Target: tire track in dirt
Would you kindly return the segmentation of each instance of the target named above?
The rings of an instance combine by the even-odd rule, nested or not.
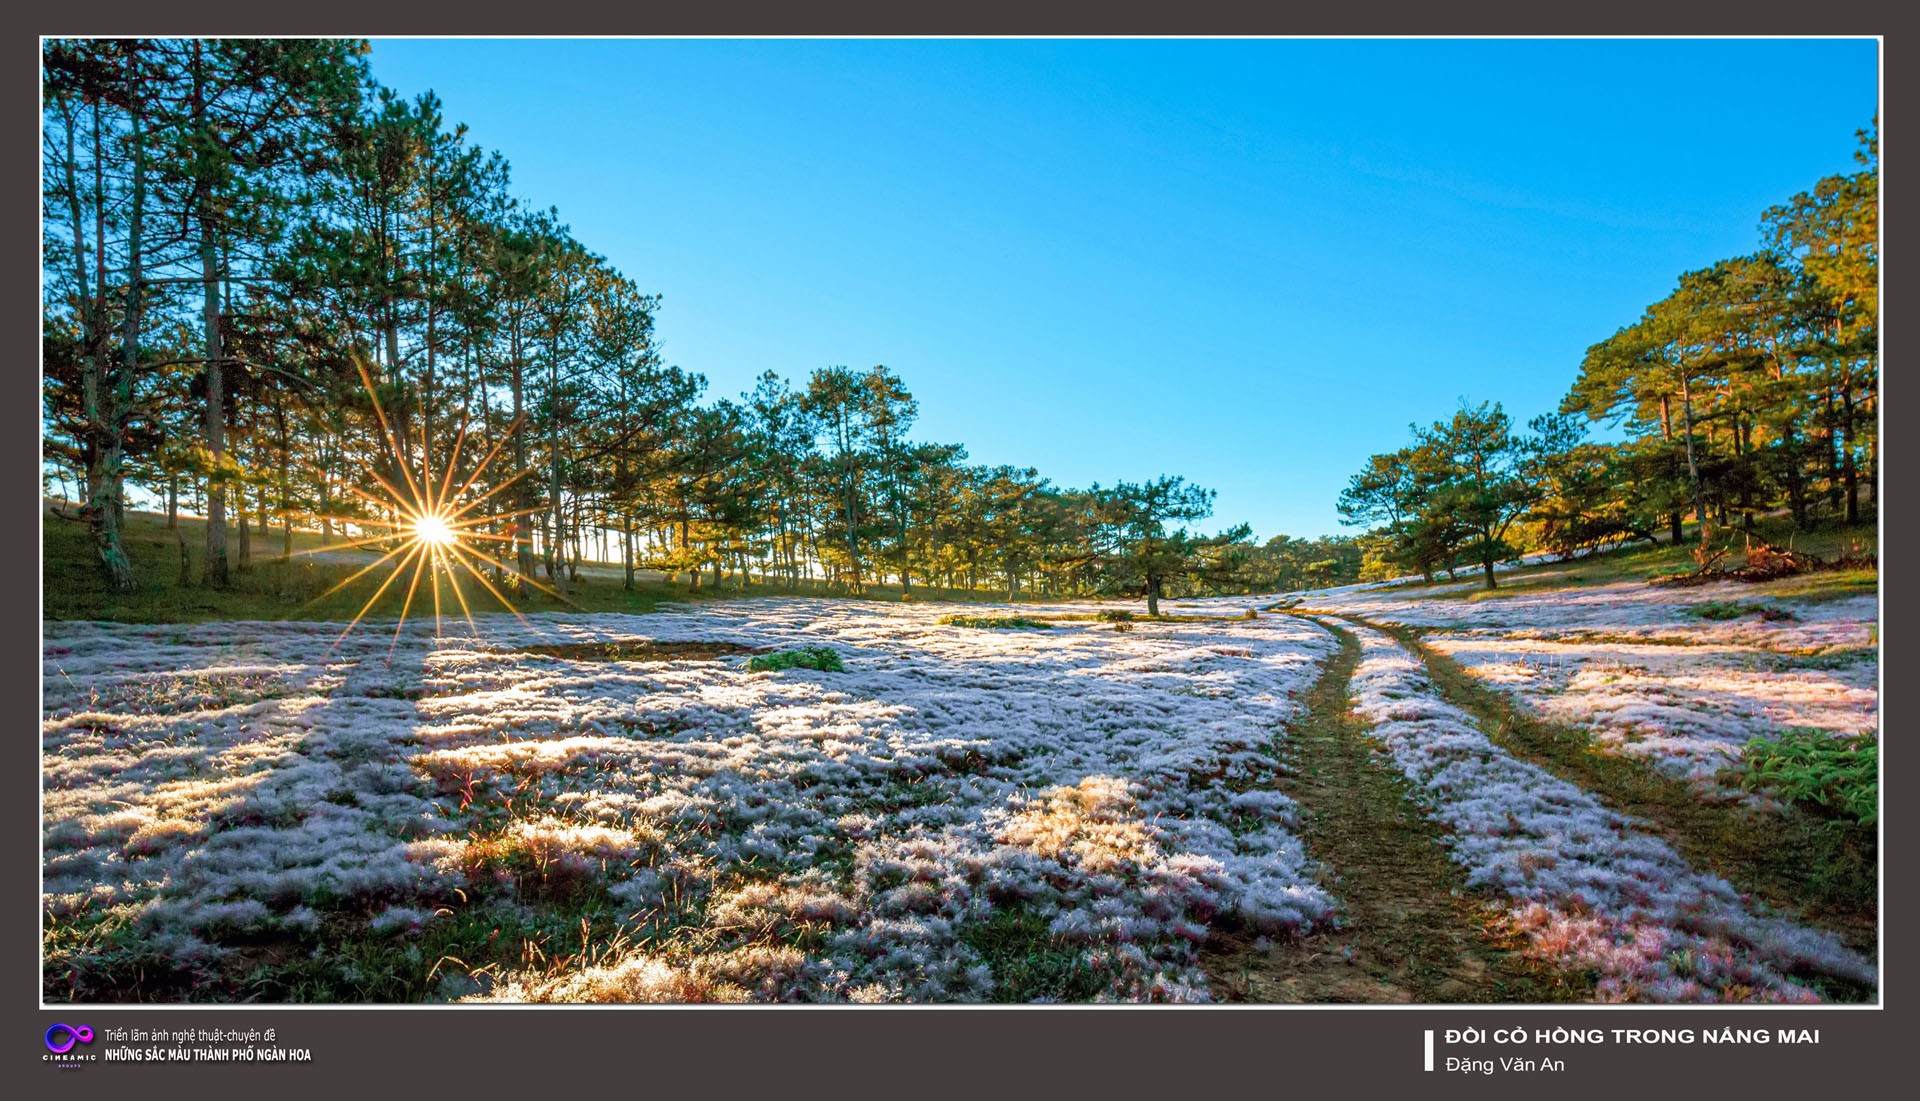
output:
[[[1375,759],[1363,722],[1349,711],[1349,685],[1362,651],[1351,631],[1316,620],[1341,643],[1309,695],[1307,711],[1274,750],[1288,766],[1279,788],[1304,808],[1298,832],[1321,865],[1321,883],[1340,901],[1336,929],[1266,946],[1231,932],[1215,935],[1202,959],[1216,994],[1225,1001],[1295,1003],[1536,1003],[1592,1000],[1591,976],[1557,971],[1519,955],[1520,939],[1501,933],[1503,911],[1465,886],[1463,872],[1447,856],[1439,835],[1406,798],[1406,783],[1392,767]]]
[[[1871,831],[1834,825],[1794,810],[1765,811],[1734,803],[1711,803],[1683,781],[1657,773],[1643,762],[1598,751],[1585,730],[1540,719],[1502,693],[1475,680],[1453,660],[1425,643],[1417,630],[1343,613],[1324,613],[1389,636],[1420,660],[1443,699],[1471,715],[1491,743],[1585,790],[1615,812],[1637,819],[1699,869],[1713,873],[1781,914],[1839,937],[1849,948],[1870,958],[1878,956],[1877,851]],[[1831,981],[1827,993],[1841,1000],[1859,1000],[1872,992]]]

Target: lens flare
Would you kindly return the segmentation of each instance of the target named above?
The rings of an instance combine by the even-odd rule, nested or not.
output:
[[[374,530],[377,534],[296,553],[315,554],[387,546],[384,553],[309,602],[309,608],[386,565],[388,574],[336,640],[335,645],[353,631],[402,575],[411,572],[392,641],[397,643],[424,577],[432,591],[436,635],[441,629],[443,583],[450,589],[470,629],[477,629],[459,577],[463,571],[517,617],[521,614],[485,571],[492,570],[511,589],[533,588],[572,606],[567,597],[486,550],[492,543],[520,544],[531,537],[522,523],[514,536],[488,530],[542,511],[539,507],[495,513],[481,510],[532,471],[528,468],[505,478],[483,493],[468,495],[524,422],[514,421],[456,489],[452,483],[468,433],[464,420],[443,473],[436,483],[423,428],[418,479],[410,455],[388,418],[364,363],[355,363],[379,425],[386,463],[399,479],[383,475],[374,463],[366,471],[380,491],[375,493],[346,482],[346,488],[367,502],[377,517],[339,516],[328,518]]]
[[[421,542],[433,547],[444,547],[455,542],[458,537],[445,517],[438,514],[429,514],[417,518],[413,524],[414,537]]]

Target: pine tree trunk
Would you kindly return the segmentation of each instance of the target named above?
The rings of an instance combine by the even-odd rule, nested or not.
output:
[[[1859,523],[1857,472],[1855,456],[1856,431],[1854,403],[1850,385],[1842,390],[1843,413],[1842,432],[1843,479],[1845,490],[1845,511],[1846,521],[1849,525]]]
[[[128,269],[130,294],[123,319],[120,362],[113,365],[105,324],[105,200],[97,105],[94,114],[97,285],[102,297],[96,303],[87,296],[86,257],[79,197],[73,166],[73,129],[69,125],[67,174],[81,296],[92,325],[84,326],[88,349],[83,366],[83,407],[91,451],[83,513],[110,591],[129,592],[136,586],[131,564],[123,545],[120,499],[124,489],[123,470],[126,420],[131,406],[131,381],[137,364],[145,162],[135,81],[129,78],[131,132],[135,157]]]
[[[1840,436],[1837,425],[1839,420],[1834,392],[1830,387],[1825,396],[1826,412],[1825,455],[1828,472],[1828,483],[1826,495],[1830,509],[1836,510],[1840,507],[1842,490],[1841,469],[1842,465]]]
[[[317,495],[320,514],[320,542],[323,547],[331,543],[334,531],[334,523],[331,517],[331,472],[332,448],[330,443],[323,442],[321,449],[321,461],[317,486]]]
[[[576,496],[573,503],[573,513],[570,526],[571,534],[570,544],[572,552],[567,561],[567,577],[569,584],[577,583],[580,564],[584,557],[586,544],[586,538],[584,532],[583,501]]]
[[[204,433],[210,466],[206,507],[206,555],[202,570],[203,584],[215,588],[227,588],[231,581],[226,533],[226,497],[223,465],[225,441],[222,346],[220,327],[218,244],[210,182],[202,181],[197,205],[202,293],[202,322],[205,362],[206,398]],[[200,42],[193,45],[193,124],[197,132],[207,132]]]
[[[1672,446],[1673,438],[1670,395],[1661,395],[1661,426],[1663,442],[1668,445],[1665,450],[1669,475],[1672,471]],[[1670,534],[1671,545],[1678,546],[1683,543],[1683,514],[1679,507],[1675,506],[1669,510]]]
[[[290,436],[284,403],[276,397],[273,409],[279,453],[277,476],[277,506],[283,528],[283,540],[282,561],[290,561],[292,546],[292,508],[289,472],[291,467]],[[268,525],[268,520],[263,510],[262,521],[263,535]]]
[[[622,516],[622,539],[624,582],[624,590],[631,591],[635,589],[635,575],[633,529],[631,515],[623,511]]]
[[[515,472],[527,469],[527,457],[523,418],[524,414],[524,363],[522,357],[523,348],[520,331],[520,320],[516,315],[511,328],[511,361],[510,380],[512,400],[512,448]],[[513,518],[516,566],[522,578],[533,573],[532,520],[527,510],[530,506],[529,495],[523,478],[518,494],[520,506],[514,510],[520,514]]]
[[[1701,526],[1700,536],[1703,543],[1707,540],[1710,518],[1705,506],[1704,492],[1697,463],[1694,444],[1694,423],[1692,414],[1690,392],[1690,380],[1682,374],[1683,420],[1686,459],[1693,504],[1696,519]]]
[[[1801,461],[1801,450],[1795,418],[1790,418],[1783,424],[1781,445],[1787,454],[1784,465],[1786,486],[1788,493],[1790,509],[1795,529],[1805,531],[1808,526],[1808,520],[1804,478]]]
[[[238,522],[238,556],[237,567],[242,573],[251,569],[250,529],[248,518],[246,491],[244,486],[236,487],[236,511]]]
[[[438,194],[435,156],[430,151],[425,158],[427,170],[426,198],[427,208],[427,243],[421,263],[422,287],[425,317],[424,367],[422,389],[425,399],[421,404],[422,477],[428,484],[422,486],[423,493],[432,495],[436,488],[431,485],[434,397],[436,393],[436,321],[437,283],[435,272],[438,256]]]
[[[560,440],[559,431],[559,398],[556,357],[549,361],[549,383],[550,429],[549,433],[550,461],[550,499],[547,514],[550,518],[552,532],[547,559],[547,570],[549,577],[564,594],[569,589],[564,573],[556,569],[564,552],[564,528]]]

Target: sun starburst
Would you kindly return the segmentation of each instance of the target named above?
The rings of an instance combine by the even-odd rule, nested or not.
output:
[[[495,512],[488,508],[532,470],[523,469],[479,493],[474,488],[521,425],[517,419],[456,488],[453,482],[469,432],[464,418],[444,470],[436,479],[423,428],[417,472],[402,435],[393,427],[364,363],[355,362],[378,423],[387,473],[371,462],[366,472],[377,489],[371,490],[346,482],[346,488],[369,504],[373,515],[329,518],[373,530],[372,534],[295,553],[309,555],[365,548],[386,548],[380,555],[307,603],[311,607],[386,566],[387,574],[334,643],[344,640],[403,576],[409,578],[392,639],[396,646],[424,579],[431,593],[436,635],[442,629],[443,587],[450,591],[470,629],[475,629],[473,611],[459,582],[461,573],[471,577],[508,611],[519,617],[520,613],[488,572],[503,580],[509,589],[530,586],[569,605],[573,603],[563,594],[487,550],[489,544],[515,544],[526,535],[505,535],[496,530],[502,525],[542,511],[539,507]]]
[[[435,513],[421,516],[414,520],[412,526],[414,538],[425,544],[435,547],[443,547],[457,542],[458,536],[445,516]]]

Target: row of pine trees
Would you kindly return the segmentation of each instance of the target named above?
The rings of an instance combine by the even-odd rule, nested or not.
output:
[[[557,213],[514,198],[505,160],[472,144],[430,93],[408,100],[374,80],[362,41],[122,39],[51,41],[43,49],[45,474],[55,493],[75,500],[110,586],[125,591],[139,583],[122,534],[129,491],[206,518],[200,585],[225,587],[261,553],[291,554],[296,527],[340,544],[396,521],[395,490],[418,483],[465,485],[499,517],[484,534],[498,581],[568,588],[588,556],[624,563],[628,587],[643,567],[684,575],[692,584],[824,582],[854,592],[879,582],[1052,595],[1099,592],[1161,594],[1284,587],[1356,576],[1360,550],[1349,539],[1249,541],[1245,527],[1203,538],[1189,529],[1211,512],[1212,493],[1174,477],[1079,490],[1056,487],[1031,468],[969,464],[964,446],[914,440],[917,401],[893,371],[823,367],[796,384],[769,372],[741,397],[708,400],[702,376],[664,362],[653,331],[661,300],[574,238]]]

